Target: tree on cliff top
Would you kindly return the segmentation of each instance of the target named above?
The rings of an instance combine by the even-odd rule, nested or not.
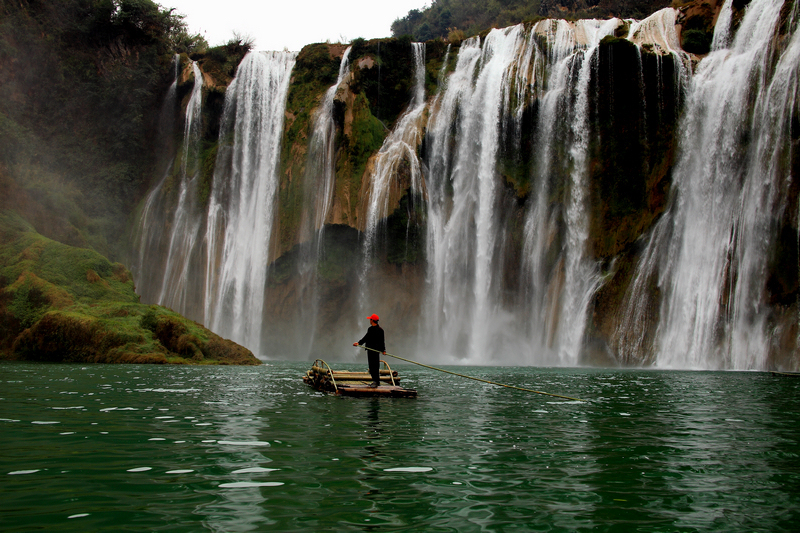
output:
[[[423,10],[411,9],[406,16],[395,20],[390,28],[394,36],[411,35],[416,41],[424,41],[436,38],[447,38],[451,32],[457,31],[456,35],[463,33],[467,36],[471,36],[493,27],[504,27],[539,18],[607,18],[613,16],[622,17],[643,18],[659,9],[671,5],[669,0],[434,0],[429,7]]]
[[[51,211],[57,211],[78,237],[69,243],[113,255],[115,244],[124,233],[125,215],[137,201],[152,170],[154,133],[162,97],[170,81],[174,52],[194,52],[207,46],[202,36],[189,34],[182,16],[149,0],[29,0],[0,3],[0,69],[4,73],[0,89],[0,172],[0,177],[17,181],[34,199]],[[56,238],[65,232],[40,226],[38,231]],[[69,209],[62,209],[66,190],[72,191]]]

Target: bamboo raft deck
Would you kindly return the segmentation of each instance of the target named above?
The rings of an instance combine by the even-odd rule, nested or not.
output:
[[[380,369],[380,387],[369,387],[373,380],[368,372],[356,372],[345,370],[334,370],[323,360],[317,359],[303,377],[303,381],[318,390],[344,396],[365,397],[385,397],[416,398],[417,390],[404,388],[399,385],[400,379],[397,371],[392,371],[386,361],[381,361],[385,368]]]

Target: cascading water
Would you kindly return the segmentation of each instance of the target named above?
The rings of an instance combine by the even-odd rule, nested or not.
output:
[[[662,367],[763,369],[770,339],[765,327],[768,310],[765,304],[766,263],[775,232],[776,219],[785,207],[780,194],[786,180],[785,163],[790,150],[789,125],[797,95],[797,64],[796,34],[786,48],[778,52],[772,42],[781,18],[782,0],[755,0],[747,6],[734,37],[730,33],[731,23],[720,24],[713,41],[715,49],[701,62],[691,84],[679,148],[680,154],[674,177],[676,196],[668,221],[671,238],[666,243],[669,262],[663,270],[660,284],[664,293],[658,329],[657,365]],[[732,2],[728,0],[722,13],[728,13]]]
[[[428,127],[428,173],[427,181],[428,203],[427,223],[428,271],[428,299],[424,322],[429,328],[427,338],[439,340],[431,348],[450,356],[485,359],[502,318],[496,311],[501,286],[494,278],[500,267],[497,246],[502,229],[499,224],[496,163],[501,134],[501,123],[514,78],[513,69],[526,44],[523,25],[490,32],[482,46],[477,37],[462,42],[455,70],[448,78],[444,93],[430,117]]]
[[[335,148],[334,144],[336,129],[334,118],[334,100],[341,85],[349,73],[349,57],[352,47],[347,47],[342,57],[336,82],[327,89],[319,106],[314,114],[313,125],[309,145],[305,175],[306,193],[306,211],[301,242],[311,239],[314,232],[323,230],[332,203],[335,181]]]
[[[473,363],[578,364],[602,332],[622,362],[686,368],[764,368],[772,333],[765,286],[777,227],[791,202],[792,126],[798,102],[798,66],[800,59],[796,6],[788,17],[780,0],[753,0],[744,12],[727,2],[722,9],[711,54],[701,60],[696,74],[675,33],[676,11],[667,8],[642,21],[542,21],[527,30],[522,24],[463,41],[453,68],[445,55],[439,92],[425,102],[425,46],[413,44],[414,88],[409,105],[368,165],[357,217],[363,238],[360,288],[382,301],[365,269],[382,245],[380,229],[401,194],[424,200],[427,262],[376,275],[380,283],[425,270],[425,297],[393,300],[393,320],[420,319],[420,339],[428,356]],[[195,86],[187,108],[180,168],[168,203],[164,179],[145,202],[142,220],[156,221],[155,212],[177,204],[174,214],[167,212],[164,235],[154,240],[155,231],[141,233],[142,248],[162,247],[157,299],[262,355],[261,342],[272,333],[264,309],[268,263],[274,258],[275,206],[284,110],[294,53],[248,54],[226,94],[217,158],[207,212],[202,209],[192,179],[197,173],[196,126],[202,77],[195,69]],[[603,201],[595,161],[602,164],[608,135],[616,122],[600,120],[615,86],[600,75],[618,58],[636,66],[630,77],[643,102],[631,114],[635,130],[669,144],[677,136],[678,154],[675,168],[642,171],[666,184],[656,212],[641,223],[648,237],[633,245],[634,233],[623,253],[637,256],[620,312],[607,333],[588,321],[593,299],[609,298],[604,279],[616,279],[615,255],[594,256],[598,243],[589,230],[604,223],[594,211]],[[298,241],[307,245],[309,257],[293,256],[293,280],[275,291],[304,309],[297,335],[316,329],[314,317],[338,313],[334,302],[317,303],[324,225],[329,222],[335,182],[333,105],[343,84],[358,92],[359,72],[350,75],[349,48],[344,54],[336,83],[327,89],[312,122],[304,180],[305,196]],[[623,35],[639,49],[612,40],[600,47],[603,38]],[[673,129],[681,100],[686,102],[678,132]],[[669,164],[673,153],[659,146],[655,151]],[[306,337],[307,348],[326,344]],[[354,288],[354,276],[338,287]],[[148,264],[143,250],[139,267]]]
[[[669,236],[668,217],[663,217],[652,230],[651,237],[641,253],[629,286],[622,303],[623,310],[612,340],[619,361],[627,364],[653,361],[653,324],[658,318],[657,304],[652,301],[654,288],[658,285],[658,268],[670,261],[665,251],[665,243]],[[663,120],[662,111],[663,96],[662,92],[663,74],[663,57],[671,56],[675,74],[672,86],[678,91],[677,99],[684,97],[689,87],[692,64],[689,55],[680,48],[675,28],[676,12],[671,9],[664,9],[639,22],[631,23],[627,38],[638,45],[640,59],[642,55],[642,46],[650,46],[656,53],[659,84],[657,107],[658,120]]]
[[[535,198],[526,218],[523,266],[530,280],[531,349],[545,354],[545,361],[575,365],[582,345],[588,303],[600,284],[599,272],[587,252],[588,224],[587,193],[589,136],[591,131],[589,122],[590,84],[597,47],[604,36],[612,35],[621,22],[617,18],[606,21],[584,20],[571,23],[561,20],[548,20],[538,23],[533,30],[536,34],[545,36],[549,49],[544,67],[548,82],[539,95],[540,111],[537,127],[538,156],[534,171]],[[569,186],[563,214],[551,205],[549,199],[553,187],[552,176],[560,173],[567,169]],[[557,262],[548,259],[548,250],[558,238],[559,231],[565,231],[564,242]],[[563,115],[572,117],[567,128],[563,122]],[[553,361],[547,352],[555,352],[558,358]],[[570,149],[560,156],[565,146]]]
[[[203,217],[199,210],[196,191],[196,181],[198,174],[198,161],[200,137],[200,115],[202,104],[203,77],[197,62],[192,62],[194,84],[187,107],[183,138],[183,146],[180,170],[180,187],[178,201],[171,229],[164,275],[158,301],[163,305],[186,313],[197,296],[188,282],[191,259],[195,244],[199,237]]]
[[[534,166],[534,188],[532,201],[526,216],[523,258],[523,268],[530,280],[530,287],[526,294],[523,307],[530,318],[532,345],[542,348],[553,346],[558,317],[557,307],[560,288],[557,278],[551,288],[552,266],[546,261],[548,248],[556,242],[559,230],[559,213],[551,207],[550,192],[554,185],[551,176],[557,174],[552,170],[559,162],[553,161],[558,144],[566,145],[567,139],[563,138],[564,132],[558,129],[558,117],[566,113],[570,102],[571,58],[577,46],[576,37],[573,25],[563,20],[545,20],[534,26],[534,33],[543,36],[547,47],[545,51],[537,50],[537,55],[546,56],[540,69],[548,73],[546,86],[537,88],[540,111],[537,126],[537,156]]]
[[[135,269],[139,278],[151,279],[144,285],[150,289],[143,296],[185,314],[195,314],[203,295],[193,290],[188,279],[193,249],[199,237],[204,217],[197,200],[196,187],[200,141],[203,76],[196,62],[191,62],[193,85],[185,112],[182,147],[177,172],[172,168],[174,161],[169,164],[164,177],[156,188],[147,197],[140,220],[138,264]],[[177,181],[178,191],[177,206],[172,214],[164,220],[165,184],[172,174]],[[177,88],[177,66],[179,62],[176,58],[176,78],[169,90],[164,105],[165,113],[174,112],[174,101]],[[163,264],[148,254],[164,245],[166,252]]]
[[[589,94],[593,56],[601,39],[614,31],[621,21],[544,21],[527,34],[522,26],[492,31],[481,46],[477,39],[463,42],[455,70],[450,76],[443,96],[437,102],[428,125],[428,226],[429,296],[425,321],[431,325],[430,335],[442,340],[438,351],[484,361],[491,355],[518,362],[575,364],[581,347],[587,307],[600,279],[586,248],[588,218],[585,198],[588,178]],[[539,117],[535,134],[539,141],[532,204],[527,216],[524,264],[531,288],[521,308],[506,307],[501,273],[507,260],[502,251],[506,223],[501,223],[497,171],[499,143],[511,129],[511,138],[518,142],[521,116],[529,94],[539,99]],[[548,204],[554,166],[567,170],[569,185],[565,211],[560,215]],[[566,232],[559,267],[545,266],[548,248],[559,231]],[[533,319],[533,342],[520,340],[516,315],[523,308]],[[568,145],[567,160],[553,161],[556,152]],[[556,344],[556,361],[542,352]],[[536,40],[543,35],[548,50],[542,51]],[[538,354],[533,362],[528,356],[533,350]],[[572,117],[565,125],[564,116]]]
[[[399,118],[396,126],[383,142],[382,146],[374,158],[369,179],[369,198],[367,202],[363,249],[364,264],[361,275],[361,288],[366,287],[367,270],[373,254],[379,223],[389,215],[390,194],[401,163],[406,162],[409,166],[410,181],[409,188],[412,195],[421,195],[423,191],[421,165],[416,151],[422,141],[424,112],[426,108],[425,91],[425,45],[421,43],[412,43],[414,67],[414,85],[411,101],[405,113]],[[364,295],[361,302],[368,300]]]
[[[336,126],[334,115],[335,98],[350,75],[349,57],[352,47],[348,47],[343,53],[336,81],[325,91],[319,106],[314,112],[304,178],[304,199],[299,240],[304,245],[300,252],[301,256],[296,263],[298,282],[298,292],[295,321],[305,326],[296,332],[294,344],[300,352],[310,353],[315,337],[306,333],[315,330],[318,318],[319,303],[318,282],[318,272],[324,239],[325,226],[333,201],[335,184]]]
[[[285,52],[248,53],[239,66],[236,78],[228,89],[220,132],[220,148],[209,202],[206,238],[206,323],[211,329],[248,347],[256,354],[260,354],[263,305],[278,180],[278,167],[285,105],[291,73],[297,53]]]
[[[566,207],[566,233],[564,289],[559,317],[558,341],[560,363],[573,365],[577,362],[586,322],[586,311],[590,300],[600,283],[599,273],[592,260],[588,257],[587,244],[589,222],[587,200],[588,155],[590,130],[589,119],[589,86],[597,47],[604,36],[611,35],[620,21],[612,19],[604,22],[592,21],[582,21],[581,28],[586,36],[587,48],[576,55],[571,70],[578,64],[577,83],[574,88],[574,103],[570,136],[569,163],[570,168],[569,197]]]
[[[163,261],[159,252],[162,247],[164,224],[163,216],[164,206],[163,188],[174,163],[174,157],[171,152],[177,101],[177,89],[180,70],[180,56],[176,54],[173,59],[173,81],[169,87],[162,106],[159,123],[159,145],[165,147],[164,152],[171,155],[162,158],[160,166],[164,168],[161,180],[146,197],[134,239],[136,251],[131,267],[131,271],[137,280],[141,297],[148,301],[157,301],[161,286],[161,277],[163,273]]]

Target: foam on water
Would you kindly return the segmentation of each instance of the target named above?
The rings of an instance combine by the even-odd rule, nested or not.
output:
[[[400,472],[417,473],[421,473],[433,471],[433,467],[411,467],[396,467],[392,468],[384,469],[384,471],[389,472]]]
[[[280,486],[285,484],[282,482],[234,482],[230,483],[224,483],[219,485],[220,488],[240,488],[263,487],[275,487]]]
[[[252,473],[266,473],[279,470],[274,468],[256,467],[247,468],[236,470],[232,472],[233,474]]]

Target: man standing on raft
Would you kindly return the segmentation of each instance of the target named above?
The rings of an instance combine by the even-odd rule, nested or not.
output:
[[[367,348],[372,348],[367,350],[369,369],[373,382],[368,386],[377,388],[380,384],[380,363],[379,352],[386,355],[385,346],[384,331],[378,324],[379,318],[377,314],[373,314],[368,318],[370,325],[364,337],[352,345],[356,346],[363,345]]]

